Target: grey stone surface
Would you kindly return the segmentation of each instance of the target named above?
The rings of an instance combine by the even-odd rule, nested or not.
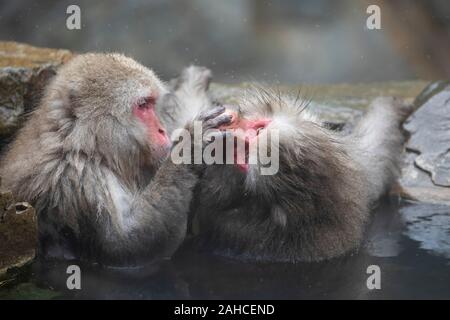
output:
[[[437,185],[450,187],[450,157],[449,153],[450,143],[450,84],[442,88],[423,102],[414,114],[412,114],[403,127],[412,134],[407,146],[407,148],[420,154],[415,158],[415,164],[421,169],[430,173],[433,182]],[[428,96],[429,87],[423,94]],[[433,88],[435,84],[429,86]],[[417,100],[421,100],[420,96]]]
[[[407,150],[405,160],[405,164],[400,182],[406,194],[412,198],[423,201],[450,203],[450,90],[450,86],[449,82],[440,81],[442,82],[433,83],[426,87],[420,95],[415,99],[415,105],[417,109],[407,120],[404,125],[405,130],[410,133],[410,138],[406,146]]]
[[[57,67],[69,59],[72,55],[69,51],[56,49],[38,48],[27,45],[14,42],[0,42],[0,138],[4,138],[12,135],[22,121],[22,115],[32,110],[38,102],[42,94],[42,90],[49,80],[55,73]]]

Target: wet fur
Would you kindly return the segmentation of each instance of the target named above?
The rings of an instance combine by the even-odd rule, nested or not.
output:
[[[239,104],[240,116],[248,118],[271,117],[273,123],[267,128],[278,129],[280,133],[280,163],[279,172],[272,176],[263,176],[258,174],[258,165],[251,165],[248,173],[244,174],[233,165],[213,165],[208,167],[198,185],[193,206],[193,230],[197,244],[218,254],[249,260],[293,262],[304,261],[318,261],[335,257],[357,249],[362,240],[364,230],[369,218],[370,210],[388,189],[397,176],[403,140],[400,124],[409,110],[401,102],[392,98],[378,98],[373,102],[365,116],[349,136],[330,130],[300,101],[263,88],[257,88],[246,93]]]
[[[1,174],[3,187],[12,190],[19,201],[30,201],[37,210],[39,233],[39,256],[49,258],[80,259],[105,265],[124,266],[135,266],[170,257],[185,238],[188,208],[198,176],[197,172],[188,166],[175,166],[167,156],[167,150],[160,150],[149,140],[144,127],[132,114],[131,109],[134,99],[150,92],[162,96],[168,94],[166,87],[151,71],[131,59],[119,54],[84,54],[76,57],[60,69],[45,91],[42,101],[8,149],[1,162]],[[191,77],[184,79],[185,98],[199,87],[207,85],[208,77]]]

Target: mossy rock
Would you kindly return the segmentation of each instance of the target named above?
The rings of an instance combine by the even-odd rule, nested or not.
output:
[[[3,139],[13,134],[23,120],[23,115],[33,109],[37,104],[42,94],[43,89],[48,82],[50,78],[56,74],[56,69],[71,58],[72,54],[67,50],[40,48],[14,42],[0,42],[0,139]]]
[[[11,192],[1,192],[0,195],[0,277],[1,280],[10,268],[23,266],[34,258],[35,254],[35,250],[37,243],[37,218],[34,208],[27,203],[15,203]]]

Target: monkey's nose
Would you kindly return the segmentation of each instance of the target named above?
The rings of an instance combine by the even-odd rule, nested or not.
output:
[[[264,118],[263,119],[251,120],[243,120],[242,127],[244,128],[245,136],[245,140],[247,143],[250,142],[256,138],[259,134],[261,130],[266,128],[270,123],[273,120]]]
[[[262,129],[264,129],[270,124],[272,120],[271,119],[263,118],[264,119],[250,120],[246,120],[244,125],[247,130],[249,130],[250,129],[255,131],[258,132]]]

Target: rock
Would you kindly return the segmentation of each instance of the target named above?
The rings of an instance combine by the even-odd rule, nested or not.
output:
[[[450,204],[450,154],[449,150],[450,146],[450,82],[442,82],[433,83],[426,87],[416,99],[414,103],[417,109],[406,121],[404,125],[405,130],[410,133],[410,138],[406,145],[407,149],[405,160],[405,164],[400,181],[402,195],[409,198],[427,202],[446,203]]]
[[[0,300],[4,299],[11,300],[49,300],[54,299],[61,298],[62,294],[54,290],[48,289],[44,289],[39,287],[33,283],[25,282],[27,283],[20,283],[7,290],[0,291]]]
[[[422,170],[415,165],[415,160],[418,155],[413,152],[407,151],[405,155],[404,163],[401,176],[399,180],[399,184],[392,190],[392,194],[397,194],[404,198],[423,202],[436,203],[443,203],[450,204],[450,190],[447,188],[434,185],[428,173]]]
[[[450,187],[450,155],[449,151],[445,151],[442,153],[437,152],[421,154],[417,156],[415,160],[415,164],[420,168],[430,173],[432,181],[435,185],[439,186]]]
[[[0,281],[2,277],[11,267],[18,267],[22,266],[33,259],[35,255],[35,250],[37,243],[37,220],[34,208],[26,202],[15,203],[11,192],[1,192],[0,195]]]
[[[0,42],[0,139],[5,143],[5,138],[11,135],[20,124],[22,115],[32,110],[38,102],[42,94],[42,90],[48,81],[55,73],[57,67],[71,58],[72,54],[67,50],[39,48],[14,42]]]

